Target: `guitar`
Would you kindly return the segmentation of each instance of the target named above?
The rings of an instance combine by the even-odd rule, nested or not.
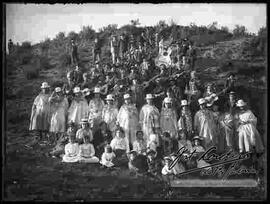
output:
[[[222,92],[223,94],[225,89],[223,89],[223,90],[219,92],[216,94],[217,93],[212,93],[211,95],[204,98],[207,102],[207,106],[209,107],[213,105],[214,102],[218,100],[218,96],[222,94]]]
[[[149,84],[161,76],[163,74],[159,74],[155,76],[148,81],[142,83],[142,85],[143,89],[144,89],[149,86]]]

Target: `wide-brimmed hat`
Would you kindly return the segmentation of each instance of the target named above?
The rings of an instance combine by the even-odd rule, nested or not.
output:
[[[154,98],[152,94],[147,94],[145,99],[153,99]]]
[[[86,88],[81,91],[86,95],[90,95],[90,89],[88,88]]]
[[[81,92],[80,87],[75,87],[73,91],[75,93],[80,93]]]
[[[198,101],[199,105],[207,103],[205,102],[207,101],[203,98],[202,98],[198,99]]]
[[[181,106],[187,106],[188,105],[188,101],[186,100],[181,100]]]
[[[128,99],[131,98],[130,94],[124,94],[123,98],[124,96],[124,99]]]
[[[201,140],[199,141],[204,140],[202,138],[198,136],[194,136],[192,139],[193,141],[197,140]]]
[[[111,94],[109,94],[107,95],[105,100],[114,100],[113,95]]]
[[[83,124],[87,123],[88,125],[88,122],[89,124],[88,119],[84,118],[80,120],[82,121],[79,123]]]
[[[95,64],[99,64],[99,61],[95,61]]]
[[[94,89],[94,93],[100,93],[100,88],[99,87],[95,87]]]
[[[41,89],[50,88],[50,87],[47,82],[43,82],[41,88]]]
[[[246,102],[245,102],[241,99],[237,101],[236,106],[238,107],[242,107],[247,105]]]
[[[236,92],[232,91],[228,94],[234,96],[235,96]]]
[[[150,134],[149,136],[149,140],[153,141],[157,140],[157,135],[155,134]]]
[[[168,97],[167,96],[164,100],[164,103],[172,103],[172,98]]]
[[[56,87],[55,90],[56,93],[61,92],[63,90],[59,87]]]

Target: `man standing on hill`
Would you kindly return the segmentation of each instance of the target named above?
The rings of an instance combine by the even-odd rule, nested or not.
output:
[[[188,62],[190,66],[190,69],[193,70],[194,70],[194,66],[196,58],[196,51],[192,45],[193,44],[189,44],[189,49],[187,51]]]
[[[8,52],[10,55],[13,51],[13,47],[14,49],[13,44],[13,43],[11,39],[9,39],[8,46]]]
[[[75,40],[71,40],[71,58],[72,64],[78,64],[78,59],[77,46],[74,41]]]
[[[119,46],[118,44],[119,48],[119,53],[118,53],[121,63],[124,57],[124,55],[127,50],[127,43],[123,34],[120,35]]]
[[[100,61],[101,51],[101,41],[96,37],[94,41],[93,50],[93,59],[94,63],[96,61]]]
[[[115,64],[118,57],[117,54],[118,56],[118,45],[117,40],[115,35],[111,37],[113,38],[112,39],[110,43],[111,50],[112,62],[114,64]]]

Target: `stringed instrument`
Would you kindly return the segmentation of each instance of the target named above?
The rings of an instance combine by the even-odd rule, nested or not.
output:
[[[217,93],[212,93],[212,94],[204,98],[207,102],[207,106],[209,107],[213,105],[214,102],[218,100],[218,96],[222,94],[223,92],[224,94],[224,88],[223,90],[219,92],[216,94]]]

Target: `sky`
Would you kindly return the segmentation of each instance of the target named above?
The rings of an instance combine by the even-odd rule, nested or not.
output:
[[[199,4],[184,3],[148,4],[139,4],[121,3],[107,4],[89,3],[87,4],[33,4],[6,4],[6,39],[12,39],[13,42],[31,41],[33,44],[41,41],[48,37],[52,39],[60,32],[64,32],[67,34],[71,31],[79,32],[83,26],[90,26],[97,31],[101,28],[110,24],[119,24],[118,28],[122,26],[130,23],[130,21],[138,18],[142,26],[156,25],[159,20],[165,20],[168,24],[171,19],[179,25],[188,25],[192,22],[199,26],[202,25],[208,25],[215,21],[219,22],[217,27],[226,26],[231,30],[237,24],[246,26],[247,30],[253,33],[257,33],[260,27],[266,26],[266,4],[261,4],[251,3],[247,4],[243,3],[209,4],[205,3]]]

